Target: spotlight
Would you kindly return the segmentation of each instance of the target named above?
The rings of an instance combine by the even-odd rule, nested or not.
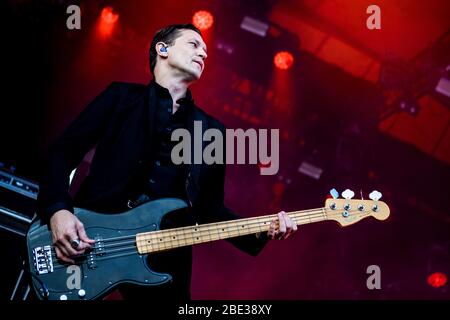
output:
[[[214,20],[213,15],[209,12],[205,10],[200,10],[202,11],[197,11],[194,15],[192,21],[193,23],[198,29],[203,31],[209,29],[213,24]]]
[[[102,9],[99,22],[98,29],[99,32],[102,37],[110,37],[113,32],[115,26],[119,18],[119,14],[115,13],[114,12],[113,8],[108,6]]]
[[[106,7],[102,10],[101,14],[102,22],[108,24],[113,24],[118,20],[119,16],[118,14],[115,14],[112,7]]]
[[[286,51],[282,51],[277,53],[276,54],[274,57],[274,63],[276,67],[280,69],[285,70],[289,69],[292,65],[294,61],[294,57],[293,56],[290,52]]]
[[[440,272],[436,272],[431,274],[430,274],[427,279],[428,284],[434,288],[438,288],[444,286],[447,282],[447,278],[446,274]]]

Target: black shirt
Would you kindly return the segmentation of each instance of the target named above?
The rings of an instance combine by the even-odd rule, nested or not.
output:
[[[157,103],[153,123],[152,134],[153,140],[149,144],[153,150],[149,150],[149,155],[145,162],[146,164],[133,180],[138,182],[137,188],[134,193],[136,195],[130,203],[131,208],[143,202],[156,199],[168,197],[173,197],[186,200],[185,182],[187,177],[188,167],[186,164],[177,165],[173,163],[171,156],[172,148],[180,141],[171,141],[171,136],[173,131],[180,128],[187,129],[189,116],[191,111],[193,102],[191,94],[187,89],[186,97],[181,99],[177,100],[178,107],[177,111],[173,114],[173,101],[168,89],[161,86],[154,81],[150,85],[155,86],[157,98]]]
[[[177,100],[178,108],[173,114],[173,101],[169,91],[152,80],[151,85],[155,87],[156,97],[156,108],[152,128],[152,141],[148,141],[148,146],[152,148],[146,154],[148,155],[141,170],[137,172],[133,180],[138,182],[135,191],[136,196],[131,198],[128,204],[130,208],[137,206],[145,202],[157,199],[171,197],[182,199],[188,203],[185,184],[189,168],[187,164],[175,165],[171,159],[172,148],[180,141],[171,141],[172,131],[181,128],[187,129],[190,115],[192,111],[193,102],[191,94],[188,89],[185,98]],[[154,271],[167,272],[173,276],[174,283],[151,288],[122,287],[121,292],[126,299],[139,299],[151,297],[162,299],[189,299],[191,260],[191,250],[188,246],[177,249],[153,255],[147,262]],[[184,211],[167,214],[161,222],[161,229],[177,227],[194,224],[191,215]]]

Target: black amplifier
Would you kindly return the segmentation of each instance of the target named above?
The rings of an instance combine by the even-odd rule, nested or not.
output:
[[[30,180],[16,175],[7,171],[0,169],[0,206],[30,218],[34,216],[36,209],[36,201],[39,189],[38,184]]]
[[[36,208],[36,201],[39,188],[37,183],[22,177],[20,177],[11,172],[0,169],[0,249],[6,262],[0,265],[0,271],[4,276],[3,284],[0,291],[0,301],[11,300],[23,300],[27,299],[30,289],[26,280],[25,271],[23,267],[24,261],[26,242],[26,233],[35,214]]]

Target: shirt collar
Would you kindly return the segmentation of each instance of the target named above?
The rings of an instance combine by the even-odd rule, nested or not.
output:
[[[150,84],[155,87],[158,99],[159,98],[171,98],[170,92],[167,88],[163,87],[157,83],[153,78]],[[177,100],[177,104],[182,105],[186,105],[186,106],[195,104],[194,103],[194,99],[192,97],[191,91],[187,88],[186,95],[186,96]]]

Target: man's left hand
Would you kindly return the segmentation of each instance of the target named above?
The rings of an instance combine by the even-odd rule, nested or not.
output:
[[[278,212],[278,219],[272,220],[269,230],[267,234],[268,238],[273,240],[274,239],[286,239],[290,236],[297,231],[297,225],[284,211]]]

